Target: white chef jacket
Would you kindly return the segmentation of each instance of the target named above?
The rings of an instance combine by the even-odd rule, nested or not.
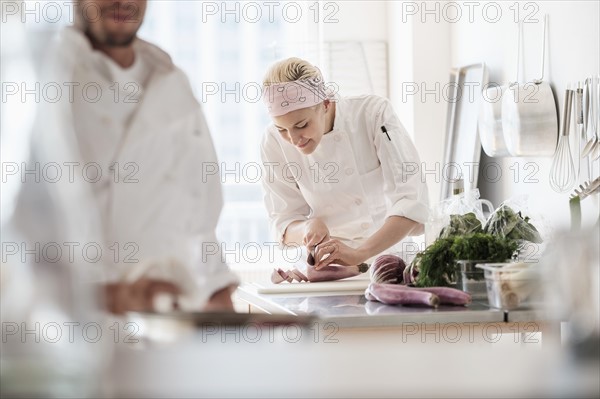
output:
[[[291,222],[319,218],[328,226],[331,236],[340,239],[352,247],[358,247],[380,228],[389,216],[402,216],[420,223],[425,223],[428,217],[428,191],[421,173],[421,165],[416,149],[393,109],[389,100],[373,95],[341,98],[337,100],[333,130],[325,135],[316,149],[311,155],[305,155],[284,139],[273,124],[268,128],[261,145],[262,159],[265,166],[263,177],[264,199],[273,231],[281,244],[286,229]],[[401,251],[401,243],[393,247],[393,251]],[[381,130],[382,125],[386,128],[390,139]]]
[[[186,267],[189,273],[176,276],[153,276],[170,280],[182,286],[195,289],[187,303],[202,306],[216,291],[238,282],[236,275],[230,271],[219,252],[214,254],[215,246],[220,247],[215,230],[223,203],[219,175],[203,175],[203,162],[213,164],[218,161],[205,118],[184,73],[173,64],[169,56],[157,47],[137,38],[135,43],[136,61],[145,64],[138,76],[143,81],[133,97],[131,91],[122,90],[128,82],[114,82],[114,66],[106,56],[92,48],[86,37],[75,28],[70,27],[61,32],[53,57],[60,61],[60,74],[65,81],[78,83],[80,88],[87,84],[98,85],[103,89],[101,97],[92,94],[95,102],[76,94],[73,101],[50,105],[51,109],[42,122],[57,127],[50,132],[37,128],[35,145],[40,159],[79,161],[83,165],[98,164],[102,174],[100,181],[87,184],[87,194],[80,189],[75,197],[59,193],[64,216],[68,219],[73,208],[83,209],[84,199],[89,197],[91,204],[78,214],[89,215],[89,220],[98,220],[103,249],[102,263],[109,280],[119,279],[131,269],[144,263],[169,264],[175,262]],[[117,258],[109,249],[116,242],[121,252]],[[73,183],[61,187],[74,193]],[[115,101],[115,88],[121,90],[119,100]],[[83,222],[85,217],[80,217],[70,225]],[[210,246],[211,254],[205,254],[206,245]],[[58,146],[56,141],[64,142],[65,146]],[[193,276],[191,282],[184,276]]]

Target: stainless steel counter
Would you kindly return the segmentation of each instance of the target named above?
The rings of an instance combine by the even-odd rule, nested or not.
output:
[[[475,302],[467,306],[441,306],[436,309],[425,307],[392,306],[366,300],[363,292],[349,292],[341,294],[329,295],[311,293],[297,294],[259,294],[253,286],[243,286],[237,291],[238,298],[246,302],[252,307],[257,308],[265,312],[298,315],[312,315],[334,323],[341,328],[401,327],[407,323],[423,323],[427,324],[442,323],[493,323],[505,321],[505,311],[491,308],[485,304]]]

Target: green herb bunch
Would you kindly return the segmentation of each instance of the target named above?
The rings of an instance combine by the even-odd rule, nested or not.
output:
[[[455,272],[455,258],[451,250],[455,238],[439,238],[422,252],[418,253],[413,261],[413,265],[419,272],[416,281],[416,285],[421,287],[448,286],[454,280]]]
[[[451,251],[456,260],[486,260],[492,262],[502,262],[511,258],[512,254],[517,250],[518,246],[514,240],[483,233],[477,233],[464,236],[456,236],[452,242]]]
[[[508,238],[499,237],[483,233],[473,233],[468,235],[437,239],[432,245],[417,255],[413,262],[420,272],[416,281],[416,285],[421,287],[442,286],[447,286],[456,279],[456,260],[486,260],[492,262],[501,262],[511,258],[518,246],[516,241]]]
[[[508,206],[502,205],[492,214],[483,227],[473,212],[462,215],[450,215],[450,223],[443,228],[437,240],[423,251],[416,255],[412,266],[419,271],[415,284],[422,287],[441,286],[447,286],[456,279],[456,260],[483,260],[491,262],[502,262],[511,258],[519,248],[520,243],[527,241],[538,243],[543,242],[536,228],[529,222],[529,218],[515,212]]]

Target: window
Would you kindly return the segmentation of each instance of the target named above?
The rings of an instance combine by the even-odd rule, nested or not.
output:
[[[181,1],[151,1],[148,7],[145,22],[140,32],[141,37],[160,46],[171,55],[175,63],[185,71],[203,108],[209,124],[221,166],[225,202],[217,233],[228,262],[241,276],[243,280],[250,280],[273,267],[273,261],[283,263],[299,258],[299,251],[293,250],[284,258],[269,232],[267,216],[263,203],[261,183],[257,178],[256,168],[260,163],[260,142],[269,120],[257,90],[269,65],[282,57],[277,47],[282,41],[305,42],[309,40],[307,32],[310,28],[299,23],[287,23],[277,10],[284,7],[285,1],[273,12],[273,21],[269,20],[268,10],[259,2],[219,2]],[[252,22],[258,14],[256,6],[261,7],[262,19]]]

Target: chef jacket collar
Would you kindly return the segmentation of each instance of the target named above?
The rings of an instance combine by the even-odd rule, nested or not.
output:
[[[336,105],[334,121],[332,130],[324,136],[332,135],[334,133],[343,131],[344,127],[343,118],[344,102],[342,98],[336,95],[333,101],[334,101]]]
[[[175,66],[170,56],[158,47],[138,37],[133,44],[137,56],[145,57],[150,65],[152,65],[154,72],[161,72],[165,73],[174,70]],[[78,62],[86,63],[94,65],[95,67],[99,67],[98,63],[93,63],[106,55],[94,50],[89,40],[81,29],[75,26],[69,26],[64,30],[63,35],[69,41],[77,48],[83,50],[80,52],[75,52]],[[92,54],[98,56],[88,57],[81,56],[84,54]],[[103,56],[98,58],[101,54]]]

